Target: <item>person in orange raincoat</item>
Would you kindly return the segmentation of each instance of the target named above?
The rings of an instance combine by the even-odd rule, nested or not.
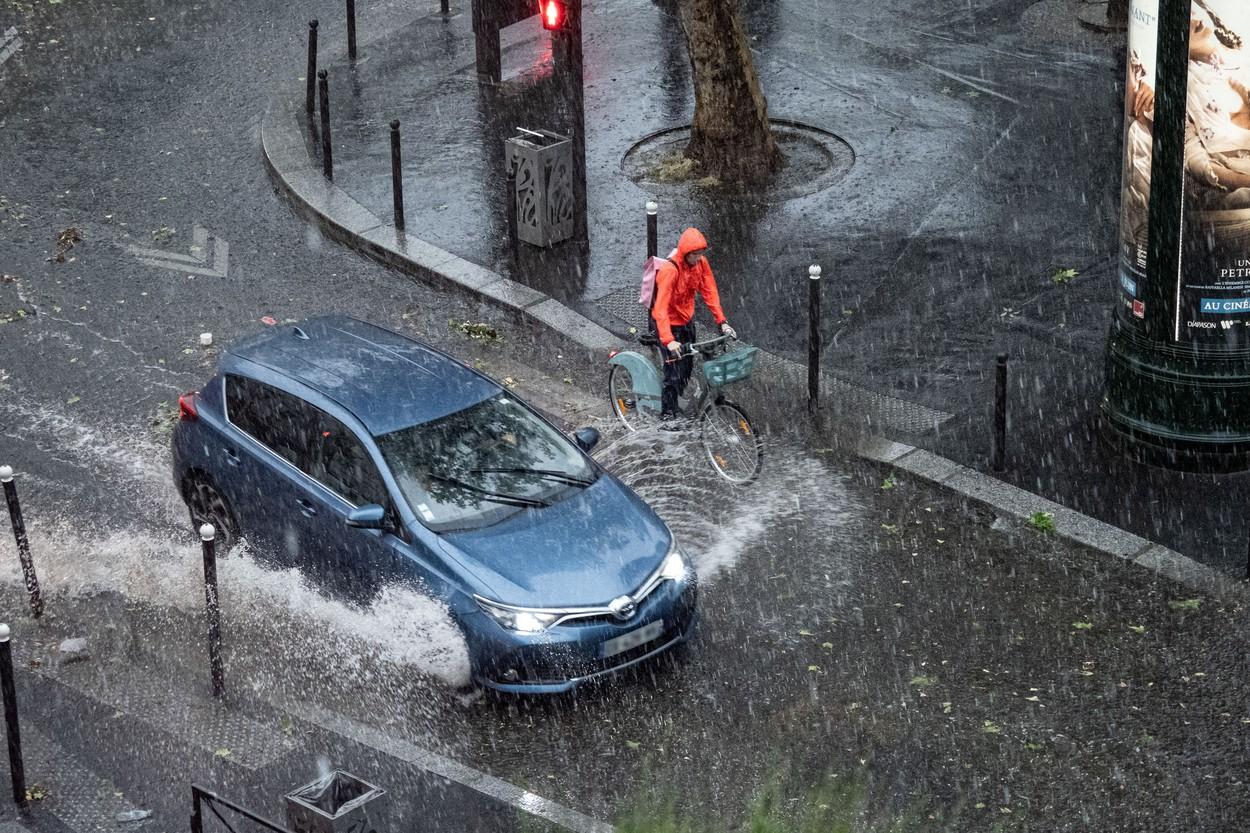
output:
[[[736,339],[736,333],[728,323],[721,306],[714,275],[705,255],[709,247],[704,235],[696,228],[687,228],[681,235],[676,250],[656,274],[652,319],[659,341],[673,356],[665,362],[661,402],[661,418],[670,421],[681,415],[678,400],[690,378],[693,367],[693,357],[679,358],[682,344],[697,341],[694,319],[696,293],[701,296],[724,335]]]

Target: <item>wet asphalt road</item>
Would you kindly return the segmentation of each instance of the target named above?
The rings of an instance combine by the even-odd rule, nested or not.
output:
[[[760,785],[777,783],[784,813],[858,811],[863,793],[864,828],[902,818],[915,830],[1229,830],[1248,813],[1244,614],[1204,601],[1191,611],[1171,588],[1025,529],[1008,536],[956,501],[901,479],[886,489],[878,469],[777,442],[758,492],[728,499],[678,470],[679,490],[639,462],[654,451],[617,444],[601,454],[690,538],[705,574],[703,637],[682,663],[571,699],[537,702],[485,699],[466,705],[426,673],[439,652],[395,653],[422,636],[422,623],[327,608],[302,595],[292,612],[266,606],[296,582],[241,571],[226,620],[232,673],[248,696],[267,699],[296,695],[372,722],[394,721],[387,729],[602,818],[620,819],[671,793],[679,812],[719,830],[743,820]],[[194,610],[196,551],[166,477],[164,440],[174,396],[203,382],[214,355],[196,341],[207,330],[221,343],[257,327],[259,317],[294,318],[325,310],[349,311],[402,327],[505,372],[530,362],[554,375],[584,371],[501,323],[507,346],[494,352],[453,336],[447,318],[494,319],[474,302],[410,282],[323,240],[274,195],[260,160],[257,131],[268,90],[302,64],[304,20],[335,20],[338,4],[260,8],[243,4],[90,4],[5,4],[0,29],[18,24],[25,45],[0,71],[0,273],[0,356],[0,457],[17,467],[58,615],[41,639],[85,630],[107,646],[108,626],[134,628],[138,649],[120,659],[157,678],[193,671],[200,636]],[[188,251],[196,223],[229,244],[227,276],[194,275],[143,265],[126,246]],[[48,713],[49,729],[77,735],[101,768],[158,767],[172,790],[181,772],[153,749],[135,758],[114,733],[81,731],[90,714],[77,711],[66,725]],[[342,656],[326,660],[307,634],[327,624],[347,630]],[[362,29],[416,13],[397,3],[362,11]],[[86,238],[53,262],[57,234],[72,226]],[[201,756],[183,769],[213,776],[219,763]],[[830,775],[849,785],[850,798],[828,799]],[[4,608],[18,610],[21,600],[6,581]]]

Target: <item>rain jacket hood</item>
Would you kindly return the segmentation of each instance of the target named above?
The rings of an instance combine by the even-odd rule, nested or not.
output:
[[[697,228],[688,228],[682,233],[677,246],[677,259],[680,265],[684,266],[684,259],[688,253],[709,248],[708,244],[703,234]]]
[[[656,275],[656,291],[652,314],[661,343],[666,345],[674,340],[671,328],[689,323],[694,315],[696,294],[702,297],[718,326],[727,320],[720,305],[718,290],[711,267],[705,257],[700,257],[694,266],[688,266],[685,261],[686,254],[708,248],[707,240],[697,228],[687,228],[682,234],[670,262],[665,264]]]

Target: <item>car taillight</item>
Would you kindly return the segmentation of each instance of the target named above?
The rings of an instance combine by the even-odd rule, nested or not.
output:
[[[192,391],[184,394],[180,396],[178,401],[179,413],[179,420],[185,422],[197,421],[198,416],[195,399],[197,392]]]

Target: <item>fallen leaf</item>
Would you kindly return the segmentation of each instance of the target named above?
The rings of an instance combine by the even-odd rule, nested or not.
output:
[[[628,748],[633,749],[637,749],[640,747],[640,743],[636,741],[630,740],[626,740],[625,743]]]
[[[1201,603],[1201,599],[1195,598],[1180,600],[1169,600],[1168,605],[1172,610],[1187,611],[1195,611],[1199,609]]]
[[[1072,627],[1076,630],[1090,630],[1093,628],[1093,624],[1089,622],[1078,621],[1072,623]]]
[[[223,758],[228,758],[232,757],[232,751],[228,748],[223,747],[215,750],[214,757]]]

